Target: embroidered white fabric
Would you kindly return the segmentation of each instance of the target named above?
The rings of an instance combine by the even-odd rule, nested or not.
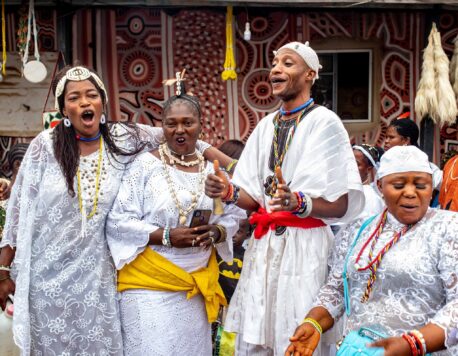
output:
[[[230,304],[225,324],[225,330],[239,333],[246,343],[265,346],[274,350],[275,354],[283,354],[295,329],[303,319],[326,277],[328,252],[333,235],[331,229],[327,226],[313,229],[286,228],[286,232],[281,236],[276,236],[273,230],[258,240],[251,238],[244,259],[244,264],[238,285]],[[302,191],[313,198],[320,197],[332,202],[348,192],[349,198],[349,207],[343,219],[325,219],[328,224],[341,220],[348,222],[355,218],[360,212],[364,204],[363,189],[348,136],[339,118],[331,111],[323,107],[318,107],[310,112],[297,127],[296,132],[283,161],[282,171],[285,180],[293,191]],[[269,197],[264,194],[263,184],[268,176],[273,174],[268,165],[274,129],[273,120],[274,114],[269,115],[260,122],[250,137],[235,170],[233,181],[240,186],[263,207],[268,207]]]
[[[365,229],[352,252],[348,265],[349,287],[351,299],[351,314],[347,319],[344,334],[364,326],[378,325],[382,327],[387,334],[398,336],[407,331],[420,328],[430,321],[445,329],[447,351],[433,353],[439,355],[458,355],[457,343],[458,321],[458,213],[429,209],[424,218],[402,237],[385,255],[377,271],[377,277],[369,301],[361,304],[361,298],[364,292],[370,271],[357,272],[354,266],[358,254],[379,221],[378,217]],[[326,284],[322,287],[314,304],[324,306],[336,320],[344,313],[342,272],[346,255],[362,223],[362,220],[344,229],[337,235],[331,261],[332,267]],[[392,237],[395,231],[399,231],[403,226],[389,213],[387,223],[375,247],[377,254]],[[363,264],[369,260],[367,248],[362,256]]]
[[[149,234],[157,229],[167,226],[174,228],[178,226],[178,212],[167,183],[162,162],[150,153],[144,153],[136,158],[124,176],[115,202],[107,220],[107,240],[117,268],[121,269],[124,265],[131,262],[146,248],[151,248],[184,270],[191,272],[206,266],[212,250],[201,247],[187,248],[170,248],[160,245],[148,245]],[[202,297],[186,300],[186,293],[174,293],[159,291],[136,290],[121,292],[121,302],[122,328],[125,342],[124,349],[125,355],[137,355],[146,350],[148,355],[211,355],[210,326],[207,321],[207,315]],[[221,224],[227,228],[227,241],[216,245],[218,252],[225,261],[232,260],[232,236],[238,231],[238,220],[246,217],[245,212],[235,206],[225,205],[225,213],[219,216],[211,215],[210,224]],[[181,204],[186,209],[191,203],[191,191],[198,191],[200,173],[185,172],[169,166],[168,168]],[[213,209],[213,201],[202,192],[195,209]],[[205,170],[207,175],[213,171],[213,165],[207,161]],[[191,223],[192,211],[187,217],[186,227]]]
[[[116,300],[115,271],[104,234],[105,220],[118,190],[123,171],[105,149],[103,157],[104,172],[102,176],[97,214],[86,222],[86,232],[81,231],[83,225],[77,197],[70,197],[60,168],[54,156],[51,137],[52,129],[39,134],[32,142],[24,158],[9,201],[3,239],[0,246],[12,246],[17,248],[14,261],[16,278],[14,325],[13,329],[15,341],[26,355],[86,355],[90,354],[105,355],[122,355],[122,343],[118,310]],[[80,160],[80,168],[88,172],[89,176],[82,179],[84,205],[88,215],[93,205],[94,186],[95,170],[98,158],[98,151]],[[157,147],[162,136],[162,129],[140,125],[142,138],[152,143],[146,149]],[[126,136],[118,141],[123,148],[132,147],[132,143]],[[113,124],[111,129],[121,135],[124,129],[122,125]],[[131,158],[117,157],[118,161]],[[75,176],[74,187],[76,193],[77,185]],[[90,183],[90,193],[86,191]]]

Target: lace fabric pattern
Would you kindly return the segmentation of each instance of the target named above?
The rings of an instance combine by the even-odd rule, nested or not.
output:
[[[191,272],[207,266],[211,251],[201,247],[179,248],[152,245],[148,246],[149,234],[157,229],[167,226],[174,228],[178,226],[179,214],[165,178],[163,163],[149,152],[138,156],[124,176],[115,202],[107,220],[107,239],[117,268],[121,269],[124,265],[132,261],[146,248],[151,248],[184,270]],[[125,342],[124,351],[125,355],[137,355],[145,352],[149,355],[211,355],[210,326],[207,321],[207,315],[202,297],[198,296],[188,300],[185,292],[172,292],[141,290],[121,292],[120,303],[122,322],[122,329]],[[238,220],[246,216],[242,210],[234,206],[226,205],[224,214],[211,217],[210,224],[221,224],[227,228],[227,241],[217,245],[218,252],[224,260],[232,260],[232,237],[238,229]],[[178,197],[182,206],[186,209],[191,203],[191,191],[196,192],[199,185],[199,173],[184,172],[172,167],[168,167]],[[213,209],[213,201],[201,191],[196,209]],[[206,175],[214,171],[212,164],[207,162],[205,170]],[[186,227],[190,223],[192,216],[191,212],[187,217]]]
[[[364,292],[370,271],[357,271],[354,266],[357,255],[377,224],[377,218],[363,232],[350,257],[348,265],[349,286],[351,301],[351,314],[346,321],[344,335],[363,326],[380,325],[388,335],[399,335],[407,331],[420,328],[431,321],[443,328],[445,333],[447,350],[434,354],[441,355],[456,355],[458,340],[456,336],[458,325],[458,214],[441,210],[429,209],[424,218],[403,236],[385,255],[377,271],[377,276],[369,301],[361,304],[361,298]],[[335,320],[344,314],[342,273],[346,254],[362,223],[362,220],[339,231],[331,259],[331,271],[326,284],[322,287],[315,303],[326,308]],[[390,213],[387,223],[375,247],[376,254],[402,226]],[[362,263],[368,262],[368,248],[362,255]]]
[[[68,193],[64,178],[53,153],[51,129],[39,134],[32,142],[23,160],[8,206],[6,223],[2,245],[17,247],[14,263],[16,285],[14,323],[13,327],[15,340],[26,355],[122,355],[122,341],[118,307],[116,299],[115,269],[108,248],[104,230],[106,218],[116,195],[124,170],[104,151],[99,196],[96,214],[84,223],[79,207],[77,194],[72,198]],[[83,205],[87,215],[94,205],[94,181],[98,152],[80,159],[80,169],[88,173],[81,181]],[[143,138],[150,142],[147,148],[157,147],[163,131],[155,128],[145,130]],[[133,142],[126,140],[120,143],[125,148],[132,147]],[[112,130],[123,130],[114,124]],[[77,192],[76,176],[73,189]],[[127,157],[117,157],[121,163]]]

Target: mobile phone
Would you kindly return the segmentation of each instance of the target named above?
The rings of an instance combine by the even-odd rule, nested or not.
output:
[[[192,220],[191,218],[190,228],[195,227],[196,227],[208,224],[212,213],[212,210],[198,209],[193,212]]]

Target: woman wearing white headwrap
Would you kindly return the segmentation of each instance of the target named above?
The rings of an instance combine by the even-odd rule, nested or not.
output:
[[[363,186],[365,198],[365,205],[363,210],[357,218],[358,219],[364,219],[382,212],[384,207],[384,203],[379,192],[376,189],[375,183],[371,181],[378,169],[380,158],[383,153],[383,150],[373,146],[365,144],[360,145],[354,145],[353,150],[362,182],[363,182]]]
[[[358,330],[362,327],[372,327],[386,335],[369,346],[383,348],[384,356],[423,355],[435,352],[439,355],[456,355],[458,319],[458,214],[429,208],[432,191],[432,172],[427,155],[414,146],[397,146],[383,155],[378,173],[379,185],[384,196],[387,208],[382,214],[365,222],[359,221],[343,230],[334,248],[331,271],[326,284],[320,290],[313,309],[309,312],[303,324],[297,328],[285,355],[311,355],[321,336],[346,311],[345,335],[352,330]]]

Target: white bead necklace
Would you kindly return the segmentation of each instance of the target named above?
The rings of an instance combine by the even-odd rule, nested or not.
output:
[[[205,168],[205,162],[204,158],[200,152],[196,151],[198,159],[199,167],[199,174],[200,174],[197,192],[190,191],[192,198],[191,203],[189,207],[185,209],[181,205],[177,195],[174,183],[170,175],[169,168],[165,156],[166,154],[167,144],[162,144],[159,148],[159,152],[161,160],[163,164],[165,175],[166,181],[170,192],[177,208],[179,213],[179,225],[183,227],[186,223],[187,217],[189,213],[193,211],[197,205],[198,201],[204,190]]]
[[[199,164],[200,162],[199,157],[197,153],[199,151],[195,150],[193,153],[184,155],[181,156],[181,159],[174,155],[171,151],[167,144],[163,144],[163,150],[164,154],[168,157],[171,164],[172,165],[178,164],[182,166],[189,167],[195,166]],[[196,160],[190,161],[184,161],[184,156],[190,156],[195,154],[198,158]]]

